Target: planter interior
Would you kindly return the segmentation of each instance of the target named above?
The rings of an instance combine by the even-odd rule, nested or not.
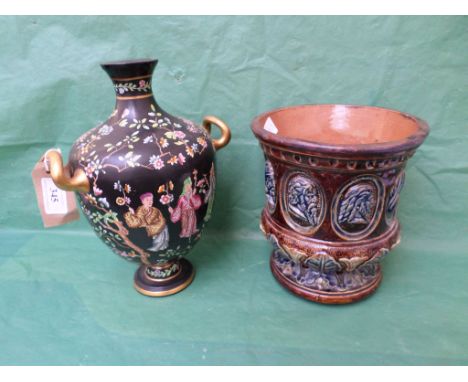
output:
[[[330,146],[353,145],[400,144],[408,140],[412,142],[419,137],[423,139],[427,135],[428,129],[425,122],[415,117],[396,111],[377,107],[342,105],[307,105],[275,110],[259,116],[253,123],[253,129],[258,132],[265,128],[265,124],[273,123],[277,130],[276,134],[268,132],[291,142],[298,140]]]

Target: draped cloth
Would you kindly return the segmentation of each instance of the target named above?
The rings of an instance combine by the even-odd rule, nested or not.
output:
[[[197,224],[197,220],[195,211],[201,206],[202,201],[199,195],[195,194],[189,197],[183,194],[179,199],[176,208],[173,209],[171,215],[171,221],[174,223],[181,221],[181,232],[179,236],[182,238],[189,238],[198,231],[196,226]]]

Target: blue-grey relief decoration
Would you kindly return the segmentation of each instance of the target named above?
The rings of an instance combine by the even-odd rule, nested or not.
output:
[[[387,224],[391,224],[393,221],[396,214],[396,209],[399,199],[400,193],[404,185],[405,175],[404,170],[397,175],[397,176],[393,184],[390,189],[387,200],[386,211],[385,215]]]
[[[318,182],[309,176],[299,173],[288,177],[286,184],[285,201],[286,218],[290,226],[302,233],[311,233],[318,229],[322,222],[324,217],[325,207],[325,200],[323,191]]]
[[[344,195],[339,207],[338,223],[343,224],[348,224],[352,225],[357,224],[361,224],[368,225],[372,219],[376,203],[376,196],[374,191],[374,187],[368,184],[357,184],[357,185],[350,187]]]
[[[379,276],[379,264],[389,251],[386,247],[379,250],[370,258],[363,257],[343,258],[337,260],[323,251],[312,255],[306,255],[299,251],[285,246],[280,246],[273,234],[269,239],[274,243],[275,248],[272,258],[273,263],[281,272],[286,277],[291,281],[300,286],[328,292],[346,292],[359,289],[377,280]]]
[[[374,176],[364,175],[354,179],[343,187],[335,196],[332,209],[332,226],[336,233],[341,237],[347,240],[356,240],[361,239],[369,235],[375,228],[380,218],[382,211],[384,196],[384,188],[380,180]]]
[[[272,165],[270,161],[266,159],[265,164],[265,192],[267,203],[268,209],[271,213],[275,210],[276,204],[276,190],[274,170]]]

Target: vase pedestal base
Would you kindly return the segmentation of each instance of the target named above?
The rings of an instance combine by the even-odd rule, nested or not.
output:
[[[308,300],[325,304],[344,304],[356,302],[366,297],[375,291],[378,287],[382,279],[382,275],[380,267],[370,282],[357,289],[334,291],[321,290],[302,285],[288,275],[285,275],[274,260],[275,253],[274,251],[270,259],[270,267],[273,274],[277,281],[284,287],[293,293]]]
[[[154,278],[148,275],[149,266],[142,264],[135,273],[134,282],[134,287],[138,292],[147,296],[158,297],[168,296],[179,292],[190,285],[195,275],[195,271],[191,263],[187,260],[183,258],[174,263],[178,264],[178,271],[166,278]]]

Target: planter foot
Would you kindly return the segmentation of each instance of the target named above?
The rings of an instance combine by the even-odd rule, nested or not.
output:
[[[278,261],[275,261],[275,250],[270,259],[270,265],[272,273],[278,282],[284,287],[293,293],[308,300],[325,304],[345,304],[358,301],[366,297],[375,291],[378,287],[381,281],[382,277],[380,266],[376,266],[377,268],[374,274],[365,278],[365,282],[357,287],[351,287],[347,288],[343,286],[339,287],[338,286],[330,287],[324,286],[324,289],[319,289],[310,284],[307,280],[307,276],[294,274],[294,270],[290,268],[282,268]],[[329,285],[329,278],[336,278],[336,274],[332,276],[328,275],[319,275],[315,279],[315,285],[320,284],[325,284]],[[345,277],[350,275],[341,274],[337,277]]]

